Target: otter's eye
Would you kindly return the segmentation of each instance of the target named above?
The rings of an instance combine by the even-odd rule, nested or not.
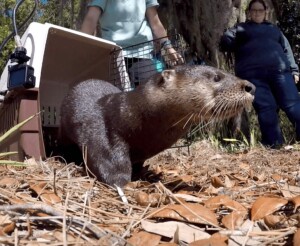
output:
[[[221,76],[219,75],[215,75],[214,77],[214,81],[217,82],[219,82],[221,80]]]

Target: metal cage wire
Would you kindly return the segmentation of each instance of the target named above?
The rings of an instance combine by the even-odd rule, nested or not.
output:
[[[166,69],[172,67],[173,61],[169,59],[170,48],[161,48],[161,40],[165,38],[156,39],[119,49],[113,51],[110,56],[110,82],[119,88],[123,91],[133,90],[137,86],[147,81],[149,77]],[[179,34],[175,34],[167,37],[172,43],[172,48],[183,57],[185,64],[185,55],[186,45],[182,38]]]

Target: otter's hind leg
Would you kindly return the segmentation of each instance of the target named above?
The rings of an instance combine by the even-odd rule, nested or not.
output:
[[[119,143],[113,146],[101,146],[101,147],[97,144],[92,143],[91,145],[87,144],[87,164],[90,170],[97,178],[99,180],[111,186],[116,185],[122,187],[126,184],[131,181],[132,169],[132,165],[130,160],[128,151],[125,143]]]

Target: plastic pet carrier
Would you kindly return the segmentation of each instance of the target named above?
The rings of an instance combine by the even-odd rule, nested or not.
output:
[[[16,159],[23,160],[25,156],[32,156],[36,158],[44,158],[51,154],[51,149],[56,143],[58,130],[60,119],[60,107],[63,99],[70,87],[79,82],[91,78],[101,79],[106,81],[110,80],[110,70],[111,62],[109,58],[112,51],[117,50],[121,53],[120,47],[111,42],[76,31],[50,24],[31,23],[23,35],[21,40],[27,51],[28,56],[32,58],[27,63],[34,68],[35,82],[35,87],[30,89],[22,88],[9,90],[6,94],[0,98],[0,134],[6,132],[9,128],[35,114],[40,112],[40,115],[32,120],[22,127],[19,133],[10,138],[0,146],[0,151],[18,151],[19,155]],[[6,66],[0,78],[0,91],[6,91],[8,87],[9,68],[12,64],[9,62]],[[116,79],[121,79],[121,77],[117,78],[117,73],[115,73]],[[118,54],[116,51],[115,55],[117,58]]]
[[[33,22],[28,27],[21,39],[30,59],[27,63],[34,69],[35,83],[34,87],[29,89],[23,88],[15,88],[8,90],[8,83],[9,69],[12,63],[8,62],[0,78],[0,92],[8,91],[4,96],[0,96],[0,131],[1,135],[13,126],[35,114],[41,113],[22,127],[18,133],[12,136],[0,145],[0,152],[17,151],[18,155],[13,158],[23,161],[25,157],[44,158],[54,155],[57,143],[60,120],[60,109],[63,98],[71,87],[84,80],[92,78],[109,81],[124,91],[132,90],[137,86],[142,83],[150,76],[168,67],[172,62],[165,57],[167,50],[162,53],[157,40],[150,41],[146,48],[138,49],[138,56],[133,52],[124,59],[122,49],[114,43],[76,31],[50,24],[42,24]],[[183,55],[184,47],[179,36],[175,35],[171,38],[173,47]],[[129,48],[136,50],[136,45]],[[24,71],[29,74],[33,71]],[[145,48],[144,44],[138,45]]]

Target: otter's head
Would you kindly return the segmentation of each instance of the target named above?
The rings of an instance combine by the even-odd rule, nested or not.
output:
[[[164,70],[161,74],[161,78],[158,82],[158,85],[165,95],[168,101],[171,97],[177,107],[182,108],[182,110],[193,114],[202,120],[222,120],[230,118],[239,114],[244,108],[249,109],[254,98],[254,93],[255,89],[254,85],[247,81],[216,68],[207,66],[178,66],[170,70]],[[169,94],[173,96],[168,96]]]

